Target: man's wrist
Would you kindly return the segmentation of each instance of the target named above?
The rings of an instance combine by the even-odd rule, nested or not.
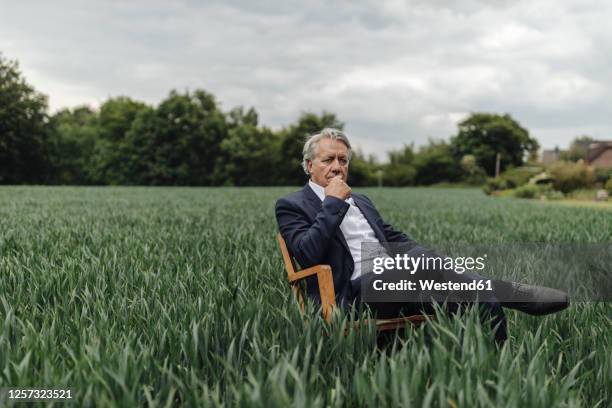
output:
[[[327,195],[323,201],[322,205],[333,213],[339,213],[342,215],[344,215],[348,209],[349,204],[342,199],[335,196]]]
[[[330,195],[326,195],[326,197],[333,197],[343,201],[346,199],[341,196],[333,194],[328,194]]]

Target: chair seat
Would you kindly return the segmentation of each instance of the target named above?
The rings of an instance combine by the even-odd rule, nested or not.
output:
[[[283,259],[284,264],[291,287],[302,312],[304,312],[304,296],[298,284],[298,282],[310,276],[315,276],[318,284],[323,316],[327,322],[331,322],[333,309],[336,307],[335,300],[335,293],[332,275],[332,271],[330,265],[317,265],[301,270],[297,270],[293,257],[290,253],[284,240],[279,232],[277,236]],[[375,324],[378,331],[392,330],[405,327],[409,323],[415,327],[427,321],[428,317],[433,319],[433,316],[419,315],[376,320]],[[361,322],[354,322],[353,328],[359,328]]]

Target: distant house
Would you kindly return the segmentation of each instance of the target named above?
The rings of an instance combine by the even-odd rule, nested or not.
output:
[[[543,150],[542,152],[542,156],[541,160],[542,164],[547,165],[551,164],[559,160],[560,155],[561,151],[557,146],[555,149],[551,150]]]
[[[612,168],[612,141],[595,141],[588,146],[587,157],[586,162],[591,165],[597,168]]]

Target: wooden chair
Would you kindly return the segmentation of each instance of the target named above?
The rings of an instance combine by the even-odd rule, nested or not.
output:
[[[298,302],[302,313],[304,312],[304,297],[299,282],[307,277],[316,275],[318,283],[322,307],[322,313],[324,318],[328,323],[331,321],[333,309],[335,308],[335,293],[332,275],[332,271],[330,265],[317,265],[303,270],[297,271],[295,262],[287,247],[283,238],[279,232],[277,236],[282,254],[285,267],[292,290]],[[394,330],[402,328],[408,324],[418,326],[432,316],[420,315],[413,316],[403,317],[388,319],[377,319],[375,323],[378,331]],[[355,322],[355,327],[359,328],[359,322]]]

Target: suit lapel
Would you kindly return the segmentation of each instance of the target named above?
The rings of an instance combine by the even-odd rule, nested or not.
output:
[[[307,210],[309,215],[314,222],[316,215],[320,210],[322,206],[322,202],[316,194],[310,187],[307,183],[303,189],[305,207]]]
[[[386,242],[385,236],[383,232],[380,228],[375,221],[375,217],[373,213],[370,209],[368,204],[363,201],[359,196],[353,194],[353,200],[366,219],[380,243]]]
[[[322,202],[320,199],[312,189],[307,183],[303,189],[303,193],[306,199],[304,200],[310,216],[313,221],[316,217],[317,213],[321,210],[322,206]],[[336,231],[336,237],[341,243],[347,252],[350,254],[350,250],[342,232],[339,227]]]

